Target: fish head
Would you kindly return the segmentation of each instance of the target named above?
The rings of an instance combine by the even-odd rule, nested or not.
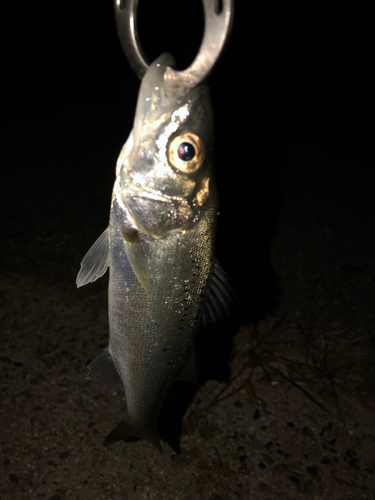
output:
[[[199,221],[210,201],[217,196],[213,174],[213,121],[209,90],[204,86],[195,87],[185,94],[169,89],[164,76],[167,67],[173,65],[174,59],[168,54],[163,54],[150,66],[142,81],[138,99],[133,129],[119,156],[116,173],[117,193],[125,207],[135,228],[141,232],[157,238],[164,236],[170,231],[190,228]]]

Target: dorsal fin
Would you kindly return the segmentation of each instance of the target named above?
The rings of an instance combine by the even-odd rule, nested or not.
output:
[[[81,262],[81,267],[76,279],[77,288],[84,286],[88,283],[96,281],[99,278],[104,275],[108,267],[109,251],[109,244],[108,227],[100,236],[91,247]]]
[[[234,297],[234,293],[229,283],[229,277],[222,268],[217,259],[215,259],[212,273],[207,291],[205,302],[202,311],[202,323],[206,324],[210,322],[215,322],[216,319],[222,319],[224,310],[229,315],[229,307],[233,306],[232,297]]]

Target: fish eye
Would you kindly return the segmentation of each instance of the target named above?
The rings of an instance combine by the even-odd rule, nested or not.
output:
[[[192,132],[187,132],[173,138],[167,149],[168,160],[177,169],[185,173],[191,173],[195,172],[201,168],[206,158],[206,148],[204,142],[199,136]]]

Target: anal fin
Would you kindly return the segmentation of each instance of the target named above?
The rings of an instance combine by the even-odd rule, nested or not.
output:
[[[115,390],[120,384],[121,380],[114,362],[111,356],[107,346],[100,355],[95,358],[88,366],[90,371],[86,377],[86,379],[94,380],[102,384],[106,387],[111,391]]]

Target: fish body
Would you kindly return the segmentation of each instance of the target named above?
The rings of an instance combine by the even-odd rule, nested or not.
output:
[[[83,260],[77,279],[77,287],[101,277],[109,265],[109,347],[90,364],[88,377],[102,383],[112,390],[122,382],[126,400],[126,416],[108,436],[105,444],[135,436],[145,438],[159,449],[158,416],[168,390],[177,379],[198,381],[194,358],[194,339],[200,323],[215,319],[228,304],[231,292],[225,275],[214,257],[214,249],[218,204],[213,165],[213,125],[210,99],[207,87],[197,86],[185,94],[168,92],[164,78],[166,68],[173,65],[173,57],[164,53],[150,66],[141,83],[133,129],[119,156],[112,198],[109,227],[95,243]]]

